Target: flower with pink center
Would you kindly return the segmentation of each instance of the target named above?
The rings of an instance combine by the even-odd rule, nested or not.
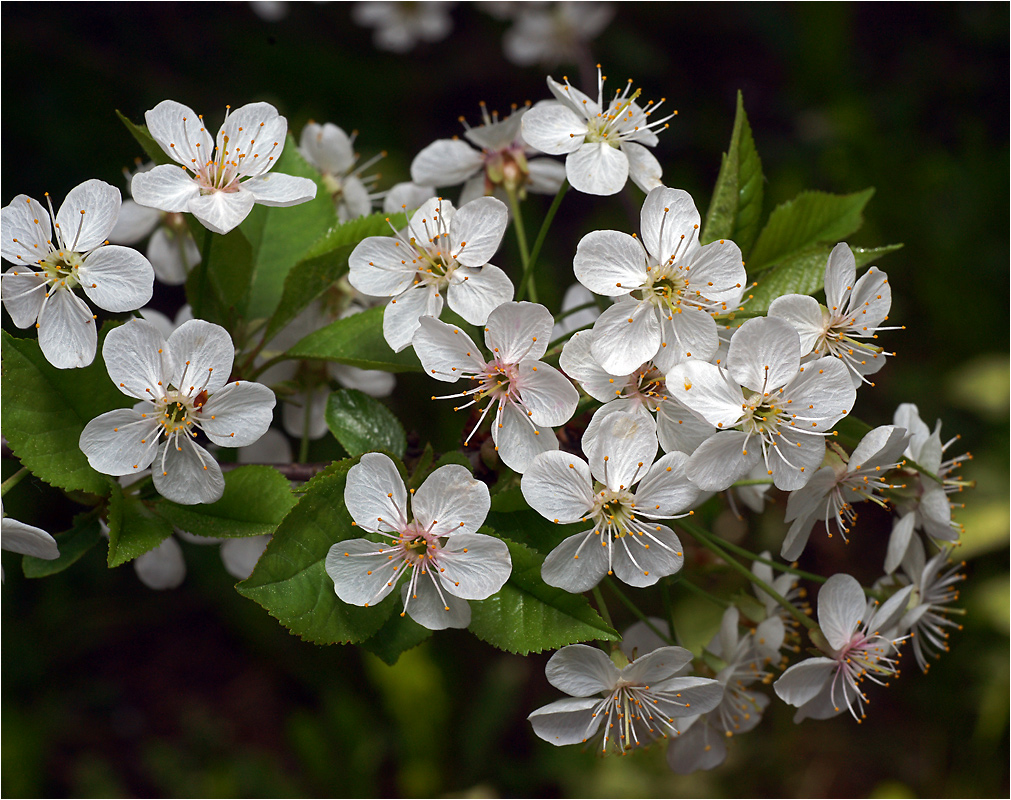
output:
[[[353,605],[372,606],[387,597],[404,575],[410,575],[401,590],[405,614],[431,630],[468,627],[471,616],[468,600],[484,600],[500,590],[511,573],[511,560],[506,543],[491,536],[477,533],[490,508],[489,490],[460,465],[446,465],[434,471],[412,497],[410,514],[407,489],[391,458],[380,453],[367,453],[348,472],[344,503],[358,528],[384,538],[379,542],[363,538],[338,542],[331,547],[326,558],[326,570],[340,599]]]
[[[523,472],[537,454],[558,448],[557,439],[551,427],[562,425],[570,419],[578,402],[578,391],[556,368],[539,361],[546,351],[553,324],[552,315],[541,304],[509,302],[500,306],[489,314],[485,330],[485,342],[492,356],[487,360],[468,335],[458,328],[427,316],[422,317],[412,343],[425,370],[439,381],[455,382],[463,377],[477,384],[461,393],[446,397],[469,399],[455,411],[487,400],[475,430],[494,406],[496,415],[490,431],[502,461],[517,472]]]
[[[288,121],[269,103],[251,103],[229,112],[214,141],[204,126],[203,117],[181,103],[166,99],[144,114],[149,132],[166,153],[183,168],[165,164],[134,176],[131,189],[135,201],[141,205],[167,212],[190,212],[210,231],[224,235],[243,222],[255,203],[271,206],[290,206],[314,199],[317,186],[310,179],[270,172],[283,151]]]
[[[855,578],[842,573],[831,576],[820,591],[818,598],[818,616],[821,634],[812,637],[825,655],[806,659],[788,668],[773,686],[777,694],[784,702],[799,708],[794,721],[799,722],[806,718],[825,719],[847,711],[859,722],[865,717],[864,708],[867,698],[860,686],[865,679],[881,685],[888,685],[888,680],[898,675],[899,646],[907,636],[893,637],[893,630],[905,610],[912,586],[905,587],[878,607],[876,601],[866,602],[863,589]]]

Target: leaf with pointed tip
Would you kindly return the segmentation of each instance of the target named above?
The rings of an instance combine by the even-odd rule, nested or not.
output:
[[[329,360],[365,369],[372,369],[390,372],[422,371],[421,363],[411,347],[397,354],[390,347],[383,334],[383,318],[384,308],[378,307],[339,320],[305,337],[287,351],[287,355],[292,358]]]
[[[118,483],[113,483],[113,491],[110,498],[108,515],[109,537],[108,567],[117,567],[153,549],[172,534],[172,525],[149,508],[146,503],[134,495],[125,495]]]
[[[379,401],[358,390],[345,388],[332,393],[328,398],[325,413],[326,422],[330,430],[350,456],[358,456],[371,451],[384,450],[402,459],[406,450],[406,438],[403,427],[395,415]]]

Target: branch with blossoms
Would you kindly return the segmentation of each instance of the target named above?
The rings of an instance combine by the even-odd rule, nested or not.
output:
[[[860,722],[873,695],[898,675],[899,656],[909,648],[923,671],[946,644],[962,572],[949,559],[961,536],[947,496],[971,485],[956,475],[964,460],[905,403],[889,423],[872,428],[852,415],[858,397],[892,358],[891,283],[874,262],[898,247],[851,248],[872,190],[840,196],[810,190],[777,207],[763,220],[763,169],[740,95],[729,145],[705,216],[689,192],[663,184],[663,167],[650,150],[675,117],[628,84],[613,92],[599,66],[594,93],[548,77],[546,98],[501,117],[482,107],[481,123],[419,151],[407,180],[384,191],[353,151],[354,139],[333,123],[308,123],[296,143],[279,111],[263,101],[228,110],[217,134],[189,107],[167,99],[146,113],[144,126],[122,119],[150,160],[128,176],[129,199],[103,180],[86,180],[58,206],[19,194],[2,210],[3,306],[23,336],[3,335],[3,436],[22,469],[2,486],[4,496],[29,474],[64,493],[74,526],[51,535],[29,522],[3,518],[3,548],[22,553],[25,576],[42,578],[105,552],[109,567],[133,563],[141,580],[160,590],[180,585],[186,572],[181,541],[218,545],[237,590],[307,642],[361,645],[390,663],[437,631],[464,627],[493,647],[520,654],[549,651],[546,680],[567,695],[529,713],[532,732],[549,743],[625,753],[667,738],[669,766],[679,773],[716,767],[726,756],[728,737],[755,729],[775,697],[796,708],[796,721],[847,713]],[[570,191],[593,196],[606,214],[619,192],[639,203],[639,230],[592,230],[572,253],[572,283],[557,310],[535,302],[545,279],[535,266]],[[866,501],[894,516],[887,554],[871,586],[841,571],[815,572],[804,559],[812,534],[863,547],[859,510]],[[675,623],[686,592],[712,603],[723,616],[704,641],[687,641]],[[458,448],[437,453],[432,430],[407,432],[387,399],[395,394],[453,431]],[[156,283],[184,285],[188,303],[172,320],[149,307]],[[785,523],[778,559],[754,543],[763,514]],[[748,536],[729,542],[711,524],[725,508],[747,521]],[[396,375],[414,372],[434,380],[423,396],[408,398]],[[344,457],[309,460],[322,439]],[[554,197],[546,213],[529,210],[536,193]],[[531,247],[524,221],[542,219]],[[622,633],[620,609],[637,622]],[[128,246],[149,238],[146,256]],[[511,227],[516,255],[502,245]]]

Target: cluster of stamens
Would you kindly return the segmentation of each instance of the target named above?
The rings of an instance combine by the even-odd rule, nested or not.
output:
[[[601,754],[606,755],[613,750],[619,754],[625,754],[634,748],[646,745],[657,740],[679,735],[674,718],[659,712],[658,705],[661,699],[666,703],[686,707],[690,704],[679,702],[677,693],[664,693],[651,690],[650,686],[619,680],[611,694],[599,702],[592,712],[591,718],[595,719],[600,715],[605,715],[602,725],[603,731]]]

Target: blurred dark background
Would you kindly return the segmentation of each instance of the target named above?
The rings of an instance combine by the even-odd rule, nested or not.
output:
[[[272,796],[311,795],[602,796],[1002,796],[1008,794],[1008,359],[1005,305],[1008,294],[1008,4],[622,4],[609,27],[590,46],[615,86],[632,77],[646,99],[663,97],[680,112],[655,148],[667,185],[687,189],[704,210],[731,132],[736,91],[741,88],[767,179],[766,212],[804,188],[843,193],[877,187],[854,245],[906,244],[878,264],[891,277],[894,323],[908,326],[883,342],[899,354],[860,396],[856,414],[872,425],[888,423],[898,402],[916,402],[928,424],[942,417],[944,437],[963,434],[953,451],[974,453],[961,474],[979,483],[955,518],[964,524],[969,577],[959,604],[968,611],[948,653],[924,677],[908,656],[901,680],[870,693],[869,718],[860,726],[848,717],[793,726],[789,709],[777,703],[755,734],[739,737],[722,769],[682,779],[666,770],[662,747],[624,759],[604,759],[535,739],[524,717],[556,696],[542,677],[545,655],[522,658],[493,651],[465,632],[441,633],[390,668],[358,649],[302,644],[254,604],[235,594],[214,547],[184,546],[190,575],[179,590],[157,593],[143,587],[129,566],[107,571],[97,549],[67,572],[39,582],[22,578],[18,556],[3,553],[2,794],[6,796]],[[481,99],[493,109],[546,98],[546,72],[590,91],[577,64],[519,68],[505,60],[500,41],[509,24],[484,13],[480,4],[458,4],[449,37],[397,56],[374,48],[370,31],[351,22],[350,4],[288,3],[280,20],[266,21],[248,3],[58,4],[5,2],[2,7],[2,204],[21,193],[60,200],[73,186],[93,176],[122,187],[122,170],[141,154],[113,110],[141,123],[145,111],[167,97],[187,103],[217,128],[225,107],[263,99],[276,105],[297,135],[309,118],[360,131],[356,146],[365,158],[386,149],[381,189],[407,178],[412,157],[432,140],[461,133],[459,115],[477,125]],[[541,264],[558,279],[541,297],[555,310],[577,240],[591,228],[636,229],[639,199],[599,201],[569,195]],[[888,520],[866,514],[874,564],[854,562],[867,553],[864,540],[845,548],[815,532],[811,555],[873,579]],[[58,506],[58,495],[27,480],[5,498],[5,511]],[[678,611],[688,629],[704,630],[719,614],[687,595]],[[409,427],[423,427],[425,411],[394,397],[393,405]],[[529,227],[545,211],[550,199],[533,196],[525,209]],[[155,299],[166,307],[182,296],[169,290]],[[402,399],[423,389],[406,380]]]

